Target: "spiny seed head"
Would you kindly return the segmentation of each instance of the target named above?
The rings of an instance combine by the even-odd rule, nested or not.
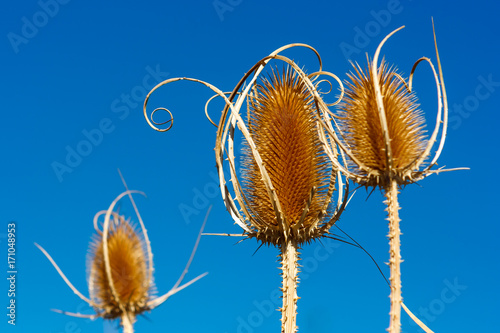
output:
[[[113,213],[114,218],[109,225],[107,244],[112,281],[118,297],[117,300],[113,294],[106,268],[104,257],[103,239],[102,232],[95,235],[90,247],[89,278],[90,297],[100,307],[95,311],[102,314],[105,319],[113,319],[122,317],[123,313],[136,315],[148,310],[147,303],[151,286],[148,281],[147,267],[144,242],[135,229],[124,217]]]
[[[349,79],[346,83],[345,97],[339,107],[345,139],[352,153],[359,163],[353,165],[356,181],[368,186],[379,186],[384,187],[389,179],[396,179],[401,186],[411,180],[411,164],[422,155],[425,149],[425,123],[414,93],[409,91],[394,67],[388,67],[383,60],[378,70],[380,89],[388,127],[389,145],[392,152],[392,166],[388,164],[388,160],[386,156],[386,144],[378,109],[372,71],[368,70],[363,71],[359,65],[353,65],[355,71],[348,74]],[[373,65],[368,60],[368,68]]]
[[[248,201],[249,221],[257,231],[257,238],[267,243],[277,244],[285,237],[293,237],[299,242],[308,241],[314,237],[315,225],[326,215],[329,199],[327,195],[331,179],[332,171],[319,138],[313,97],[302,80],[294,71],[287,69],[280,74],[276,69],[269,77],[256,85],[255,93],[250,99],[248,114],[248,129],[270,179],[282,209],[281,215],[289,234],[285,236],[280,228],[277,216],[257,163],[246,141],[243,157],[243,189]],[[307,206],[313,190],[314,194],[307,210]],[[300,228],[296,228],[304,213]]]

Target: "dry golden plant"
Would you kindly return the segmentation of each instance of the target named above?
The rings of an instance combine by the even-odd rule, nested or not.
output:
[[[92,315],[74,313],[58,310],[53,311],[76,317],[95,319],[100,317],[107,320],[118,319],[124,333],[132,333],[134,324],[138,315],[156,308],[170,297],[203,277],[208,273],[203,274],[180,286],[193,259],[200,240],[202,231],[208,216],[208,211],[187,264],[178,280],[169,292],[159,297],[155,297],[156,289],[153,279],[153,265],[151,247],[144,224],[132,197],[132,193],[142,193],[142,192],[126,190],[114,200],[107,210],[98,212],[94,218],[94,226],[96,233],[91,241],[88,262],[88,285],[90,297],[86,297],[75,288],[49,254],[39,245],[35,244],[49,260],[63,279],[73,292],[92,307],[96,313]],[[125,195],[129,196],[140,223],[142,234],[123,216],[114,211],[115,204]],[[100,216],[104,216],[104,222],[99,222]]]
[[[389,333],[400,333],[400,316],[401,305],[420,326],[421,322],[413,316],[402,302],[400,265],[401,261],[400,249],[399,206],[397,196],[401,188],[435,173],[454,170],[432,169],[437,163],[445,142],[448,119],[448,107],[442,69],[438,51],[436,37],[434,31],[434,41],[436,52],[438,72],[429,58],[423,57],[417,60],[413,66],[407,82],[393,66],[388,66],[383,59],[378,65],[379,55],[382,47],[389,38],[403,27],[395,30],[383,39],[376,51],[372,61],[368,60],[368,67],[364,70],[357,64],[353,64],[354,71],[349,74],[346,82],[345,97],[339,105],[338,124],[339,136],[330,133],[347,157],[347,163],[336,165],[348,178],[363,186],[381,189],[386,198],[389,226],[390,258],[389,263],[390,269],[391,303]],[[435,129],[427,140],[425,133],[425,120],[417,102],[417,98],[412,89],[413,75],[418,65],[423,61],[428,63],[434,74],[438,99],[438,109]],[[441,135],[436,152],[429,162],[429,157],[440,131]],[[422,324],[426,332],[432,332]]]
[[[255,64],[245,75],[230,93],[224,93],[213,85],[200,80],[189,78],[172,78],[160,83],[149,92],[144,103],[144,114],[151,127],[159,131],[165,131],[171,128],[171,120],[168,129],[159,129],[152,117],[157,110],[168,110],[164,108],[155,109],[149,118],[146,109],[150,94],[163,85],[180,80],[194,81],[203,84],[211,89],[226,102],[218,124],[215,148],[217,166],[222,196],[226,207],[233,219],[244,231],[240,236],[255,238],[263,244],[273,245],[279,248],[281,261],[283,301],[282,312],[282,333],[296,332],[297,294],[299,250],[301,245],[322,237],[331,237],[329,230],[339,218],[346,205],[348,188],[342,181],[341,175],[328,157],[337,158],[338,151],[325,126],[333,130],[328,113],[317,105],[327,105],[323,100],[319,85],[325,81],[318,79],[322,76],[335,79],[341,86],[341,81],[334,75],[321,69],[321,59],[316,49],[304,44],[289,44],[275,51]],[[279,53],[293,47],[304,47],[313,51],[318,59],[320,67],[318,71],[308,75],[293,61]],[[264,70],[271,60],[284,62],[284,68],[281,72],[275,68],[266,76]],[[236,132],[242,136],[242,142],[237,142]],[[234,147],[241,143],[243,147],[240,151]],[[246,106],[246,116],[239,111]],[[205,107],[208,119],[207,108],[211,97]],[[337,201],[332,200],[337,192]],[[228,186],[227,175],[232,186]]]

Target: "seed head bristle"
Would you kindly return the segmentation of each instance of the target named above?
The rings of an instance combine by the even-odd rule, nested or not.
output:
[[[276,70],[266,79],[256,86],[256,93],[251,99],[248,117],[248,129],[270,178],[282,208],[282,213],[287,225],[291,227],[299,221],[310,197],[312,189],[316,190],[303,224],[305,228],[316,222],[323,213],[331,172],[321,143],[318,136],[313,98],[303,82],[291,69],[284,69],[282,75]],[[266,232],[278,231],[276,215],[257,164],[247,144],[243,154],[243,186],[253,215],[250,220],[264,221]]]
[[[99,311],[104,311],[103,317],[109,319],[121,318],[123,314],[121,303],[127,313],[135,315],[147,310],[147,303],[151,286],[148,281],[147,260],[144,249],[144,242],[135,229],[124,217],[114,213],[114,219],[109,226],[107,243],[113,284],[119,299],[114,297],[106,271],[103,250],[103,241],[102,234],[97,234],[91,244],[90,253],[91,257],[89,282],[91,297],[100,307]]]
[[[407,180],[413,170],[408,170],[408,166],[412,164],[425,150],[425,123],[414,93],[410,92],[393,67],[389,67],[382,61],[379,70],[379,80],[390,140],[389,144],[392,152],[392,169],[387,163],[385,141],[376,100],[376,95],[371,70],[363,71],[358,64],[354,65],[354,72],[348,74],[349,79],[346,83],[345,98],[339,106],[345,138],[353,154],[362,165],[354,165],[354,171],[366,185],[375,185],[384,186],[387,176],[391,175],[402,184]],[[371,68],[370,60],[367,68]]]

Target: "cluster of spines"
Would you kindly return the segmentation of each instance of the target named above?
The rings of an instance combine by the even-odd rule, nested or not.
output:
[[[255,93],[251,100],[248,118],[248,128],[276,191],[282,210],[281,214],[290,230],[299,222],[309,202],[308,211],[297,234],[281,235],[275,211],[256,162],[249,147],[244,148],[242,182],[251,212],[249,219],[257,230],[258,238],[268,240],[269,243],[279,244],[281,238],[296,236],[307,242],[310,234],[309,228],[325,215],[325,202],[329,202],[327,195],[332,170],[319,138],[312,95],[298,76],[290,69],[284,69],[280,75],[277,70],[256,86]],[[315,191],[311,201],[311,191]]]

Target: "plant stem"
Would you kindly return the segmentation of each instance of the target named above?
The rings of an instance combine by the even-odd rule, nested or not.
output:
[[[398,202],[398,193],[399,193],[396,180],[391,180],[389,187],[385,189],[385,193],[389,224],[389,233],[388,235],[390,247],[390,258],[389,262],[390,270],[391,295],[390,296],[391,307],[390,312],[390,325],[388,329],[388,333],[400,333],[401,326],[400,319],[402,298],[401,293],[401,277],[400,266],[401,262],[400,247],[400,232],[399,223],[400,221],[398,212],[400,208]]]
[[[298,274],[298,266],[299,254],[297,244],[295,241],[289,239],[281,244],[280,249],[281,253],[282,267],[281,265],[283,282],[282,290],[283,294],[283,305],[281,309],[282,314],[282,318],[281,320],[282,324],[281,333],[295,333],[297,330],[296,320],[297,310],[297,302],[298,298],[297,294]]]
[[[128,314],[126,313],[124,313],[121,318],[121,322],[123,329],[123,333],[134,333],[133,324],[132,320],[130,319]]]

